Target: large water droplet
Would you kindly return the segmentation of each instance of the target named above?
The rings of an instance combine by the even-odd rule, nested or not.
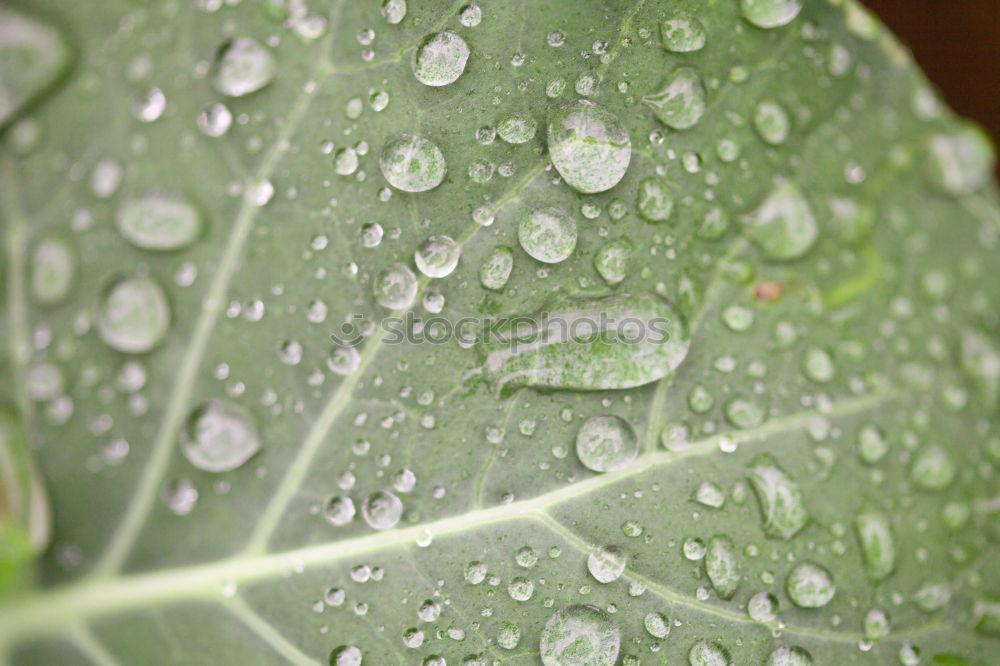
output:
[[[731,662],[728,652],[725,648],[718,644],[710,642],[706,640],[699,640],[690,649],[688,655],[689,666],[730,666]]]
[[[407,192],[423,192],[437,187],[443,180],[447,170],[444,156],[436,145],[423,137],[407,134],[402,134],[386,143],[380,157],[380,169],[386,180],[397,189]]]
[[[632,427],[628,422],[617,416],[593,416],[583,424],[578,432],[576,440],[576,452],[582,464],[593,471],[606,472],[618,471],[628,466],[638,455],[638,440]]]
[[[165,338],[170,326],[170,311],[165,294],[161,287],[149,277],[136,277],[114,279],[105,289],[99,302],[97,316],[97,326],[101,339],[112,348],[127,353],[145,353],[157,347]]]
[[[498,246],[493,250],[480,267],[479,276],[482,286],[487,289],[496,290],[503,289],[509,279],[513,266],[513,250],[506,246]]]
[[[0,8],[0,107],[0,125],[4,124],[21,108],[55,81],[69,61],[70,52],[61,34],[51,27],[28,15],[4,6]]]
[[[783,646],[775,650],[769,655],[766,666],[812,666],[814,662],[810,653],[801,647],[795,646]]]
[[[243,96],[262,89],[270,83],[276,74],[277,66],[274,57],[268,49],[255,40],[248,38],[236,38],[225,44],[219,53],[213,85],[222,94],[233,97]]]
[[[605,191],[615,186],[624,177],[631,159],[631,141],[623,124],[613,113],[587,100],[579,100],[560,109],[554,114],[548,126],[548,145],[550,159],[565,182],[574,189],[584,193],[593,193]]]
[[[394,310],[409,308],[414,302],[418,286],[417,279],[412,270],[404,264],[395,263],[379,274],[374,282],[374,294],[377,302],[384,307]]]
[[[259,450],[261,445],[257,429],[250,413],[245,407],[224,400],[212,399],[200,405],[189,414],[182,433],[182,449],[185,456],[195,467],[208,472],[226,472],[238,468]]]
[[[884,513],[873,509],[867,509],[857,515],[854,522],[855,529],[868,575],[877,580],[882,580],[894,571],[896,557],[893,537],[888,516]]]
[[[703,81],[697,71],[688,67],[681,67],[669,74],[660,87],[658,92],[643,97],[643,101],[652,108],[654,114],[662,123],[676,130],[684,130],[694,127],[700,120],[706,109],[706,93]]]
[[[444,31],[425,36],[415,50],[412,61],[412,70],[417,80],[424,85],[436,87],[444,86],[455,82],[464,72],[470,53],[469,47],[463,39],[455,33]]]
[[[407,4],[406,0],[383,0],[381,7],[381,13],[388,23],[392,25],[397,25],[405,18],[407,11]]]
[[[626,554],[618,546],[610,545],[597,548],[588,555],[587,564],[588,570],[595,580],[601,583],[609,583],[618,579],[625,570],[628,559]]]
[[[544,263],[558,263],[568,258],[576,247],[577,237],[576,223],[565,210],[556,207],[536,208],[522,219],[518,227],[518,238],[522,248],[533,258]]]
[[[176,250],[187,246],[194,242],[202,228],[201,219],[194,207],[178,195],[166,193],[151,192],[140,198],[127,201],[119,209],[116,221],[118,230],[129,242],[143,249],[161,251]]]
[[[347,496],[336,496],[328,500],[323,510],[323,514],[327,521],[336,526],[343,526],[349,524],[353,519],[356,514],[356,509],[353,500]]]
[[[378,491],[369,496],[365,501],[362,508],[362,512],[366,522],[374,529],[383,530],[390,529],[396,525],[402,517],[403,507],[402,502],[394,493],[387,491]]]
[[[741,0],[741,11],[745,19],[757,27],[768,29],[786,25],[796,18],[802,8],[800,0]]]
[[[654,294],[622,294],[601,298],[556,296],[543,311],[548,316],[543,320],[540,314],[515,317],[492,338],[481,342],[485,376],[498,392],[508,388],[527,386],[581,390],[602,390],[632,388],[659,380],[674,370],[686,357],[690,342],[684,321],[672,306]]]
[[[742,579],[740,563],[735,544],[728,536],[718,535],[710,539],[704,560],[705,572],[720,599],[727,600],[733,597]]]
[[[706,42],[707,32],[700,20],[688,14],[682,13],[675,13],[660,23],[660,32],[662,44],[665,50],[677,53],[686,53],[700,50],[704,47]]]
[[[431,278],[444,278],[453,272],[457,266],[460,254],[460,248],[452,238],[444,235],[434,235],[427,238],[420,246],[415,253],[415,264],[424,275]]]
[[[764,454],[753,459],[748,469],[748,477],[752,484],[760,504],[764,531],[770,536],[788,540],[799,532],[808,522],[809,514],[806,508],[802,492],[798,484],[781,469],[770,455]]]
[[[73,286],[78,264],[74,251],[67,242],[59,238],[51,238],[40,241],[34,251],[32,259],[31,283],[31,292],[35,301],[44,305],[52,305],[62,302],[69,294]]]
[[[831,574],[824,568],[818,565],[806,562],[796,565],[789,574],[786,581],[786,591],[790,599],[798,606],[804,608],[818,608],[826,605],[834,597],[836,590]]]
[[[587,605],[571,605],[554,613],[546,623],[541,635],[539,651],[544,666],[614,666],[617,662],[621,642],[620,631],[605,612],[593,606]]]
[[[777,185],[759,207],[745,220],[744,231],[762,250],[769,259],[777,261],[788,261],[801,258],[812,248],[818,238],[819,230],[812,208],[798,185],[786,181]]]

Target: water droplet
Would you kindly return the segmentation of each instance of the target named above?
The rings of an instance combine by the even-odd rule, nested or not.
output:
[[[379,305],[394,310],[399,310],[411,307],[415,299],[418,285],[416,276],[410,268],[400,263],[395,263],[379,274],[374,283],[374,294]]]
[[[858,433],[857,446],[858,455],[865,462],[869,464],[874,464],[880,461],[888,451],[889,446],[882,431],[875,426],[869,425],[862,428]]]
[[[626,239],[620,239],[604,244],[596,253],[594,259],[595,268],[604,280],[610,285],[615,285],[623,281],[627,274],[627,268],[628,258],[633,248],[631,243]]]
[[[962,331],[960,342],[960,361],[962,370],[966,373],[978,390],[983,402],[989,410],[993,410],[1000,406],[1000,361],[1000,352],[990,336],[981,331],[967,328]]]
[[[876,580],[882,580],[892,573],[895,567],[896,556],[893,537],[888,516],[882,512],[872,509],[867,509],[857,515],[854,522],[855,529],[867,571],[870,576]]]
[[[326,504],[323,511],[324,518],[334,526],[343,526],[349,524],[353,519],[356,514],[356,509],[353,501],[350,497],[344,496],[334,496]]]
[[[774,28],[786,25],[796,18],[802,8],[800,0],[741,0],[741,9],[743,17],[755,26],[766,29]]]
[[[415,262],[418,269],[429,278],[442,278],[451,274],[457,266],[460,254],[460,248],[454,240],[444,235],[434,235],[427,238],[420,246],[415,253]]]
[[[747,605],[748,614],[753,621],[763,624],[768,624],[776,621],[779,605],[778,599],[773,594],[766,592],[759,592],[751,597]]]
[[[225,44],[219,52],[213,84],[217,91],[230,97],[240,97],[262,89],[271,82],[277,72],[277,64],[271,52],[257,41],[249,38],[236,38]]]
[[[919,609],[927,613],[935,612],[948,604],[951,598],[952,592],[948,585],[944,583],[933,583],[922,586],[913,596],[913,602]]]
[[[739,305],[731,305],[722,310],[721,315],[724,324],[731,330],[738,332],[743,332],[749,330],[753,323],[754,319],[754,311],[747,307]]]
[[[461,37],[452,32],[442,31],[425,36],[415,50],[412,61],[412,68],[415,78],[424,85],[436,87],[444,86],[455,82],[464,72],[470,53],[469,47]]]
[[[669,51],[677,53],[688,53],[700,50],[705,46],[707,34],[705,27],[697,18],[685,13],[675,13],[660,23],[660,32],[663,48]]]
[[[361,666],[363,658],[362,652],[358,647],[351,645],[344,645],[336,648],[331,652],[329,660],[330,666]]]
[[[402,503],[396,495],[388,491],[379,491],[370,495],[365,501],[362,507],[363,516],[368,525],[377,530],[385,530],[393,528],[402,517],[403,507]]]
[[[614,666],[617,662],[621,640],[620,631],[605,612],[593,606],[587,605],[572,605],[558,611],[550,617],[542,631],[539,650],[543,666]]]
[[[700,483],[694,494],[694,500],[705,506],[718,509],[724,505],[726,497],[724,492],[716,483],[709,481]]]
[[[361,361],[360,354],[355,347],[342,346],[338,346],[331,351],[327,361],[328,368],[337,375],[346,376],[351,374],[359,368]]]
[[[407,11],[407,4],[406,0],[383,0],[381,7],[381,13],[388,23],[392,25],[397,25],[405,18]]]
[[[183,248],[194,242],[202,230],[201,219],[194,207],[183,198],[175,194],[156,192],[150,192],[141,198],[128,200],[120,207],[116,219],[117,228],[124,238],[139,248],[156,251],[169,251]]]
[[[97,311],[97,326],[101,339],[113,349],[128,353],[146,353],[158,346],[166,336],[170,326],[170,311],[164,291],[156,282],[146,277],[122,277],[114,280],[104,289]]]
[[[530,140],[534,137],[537,130],[537,123],[533,117],[526,113],[519,112],[506,115],[500,122],[497,127],[497,132],[501,139],[510,144],[521,144]]]
[[[182,478],[171,481],[165,484],[161,493],[161,498],[173,514],[181,516],[187,515],[191,513],[195,507],[199,496],[198,491],[190,481]]]
[[[75,253],[69,244],[60,238],[49,238],[39,242],[34,251],[32,259],[31,284],[31,292],[35,301],[44,305],[53,305],[61,302],[68,297],[73,287],[78,264]]]
[[[706,109],[706,93],[703,81],[697,71],[689,67],[680,67],[669,74],[660,87],[658,92],[643,97],[642,101],[651,107],[658,120],[674,130],[685,130],[694,127],[700,120]]]
[[[212,399],[203,403],[190,412],[182,432],[182,450],[189,462],[199,469],[210,472],[224,472],[236,469],[242,465],[261,448],[261,444],[257,429],[250,413],[245,407],[221,399]]]
[[[767,143],[773,146],[778,146],[785,142],[790,134],[791,123],[787,113],[781,105],[773,100],[763,100],[755,107],[752,118],[753,126],[761,138]]]
[[[482,12],[480,7],[474,3],[466,5],[460,10],[459,19],[460,23],[466,27],[474,27],[478,26],[482,19]]]
[[[836,590],[831,574],[824,568],[818,565],[806,562],[796,565],[788,575],[786,582],[786,591],[790,599],[798,606],[802,608],[818,608],[826,605],[834,597]]]
[[[502,649],[513,650],[518,646],[521,638],[521,631],[515,624],[508,622],[504,622],[500,627],[497,634],[497,643]]]
[[[806,350],[803,361],[803,372],[807,378],[816,383],[825,383],[830,381],[834,377],[836,369],[831,355],[829,351],[820,347],[812,347]]]
[[[224,104],[218,103],[214,103],[208,105],[202,109],[197,118],[197,125],[201,132],[207,136],[212,137],[220,137],[227,133],[232,124],[233,117],[231,112]]]
[[[122,180],[123,172],[121,165],[116,161],[112,159],[103,159],[96,164],[91,175],[91,189],[95,196],[100,199],[107,199],[113,196],[117,190]]]
[[[53,83],[69,62],[70,52],[60,33],[50,26],[28,15],[5,6],[0,8],[0,23],[4,28],[0,38],[0,119],[0,125],[5,125],[9,119],[27,103]]]
[[[766,410],[757,403],[749,399],[737,396],[728,401],[724,408],[726,419],[734,426],[740,428],[747,428],[759,426],[763,423],[766,417]]]
[[[688,654],[688,658],[689,666],[730,666],[731,661],[727,650],[720,645],[706,640],[698,640],[691,648]]]
[[[500,290],[506,285],[513,268],[513,250],[506,246],[498,246],[493,250],[480,267],[479,276],[482,286],[487,289]]]
[[[359,165],[359,157],[357,151],[351,147],[338,149],[334,155],[334,170],[339,175],[345,176],[354,174]]]
[[[867,612],[863,621],[863,630],[866,637],[872,640],[878,640],[888,635],[890,631],[890,626],[889,619],[885,612],[880,609],[872,608]]]
[[[575,190],[585,193],[603,192],[617,185],[625,175],[631,159],[631,142],[624,125],[613,113],[587,100],[580,100],[558,109],[548,126],[548,145],[550,159],[564,181]]]
[[[511,324],[498,331],[501,339],[485,340],[480,346],[484,363],[484,375],[497,391],[522,386],[557,388],[572,390],[602,390],[632,388],[656,381],[673,371],[687,355],[690,339],[681,317],[669,303],[652,294],[615,294],[601,298],[555,296],[544,310],[548,317],[525,315],[513,318]]]
[[[518,227],[518,238],[521,246],[532,258],[545,263],[558,263],[568,258],[576,247],[577,237],[576,223],[565,210],[556,207],[536,208],[522,219]]]
[[[596,416],[590,418],[581,426],[576,438],[576,452],[582,464],[589,469],[598,472],[611,472],[623,469],[634,461],[638,453],[638,440],[634,431],[628,422],[616,416]]]
[[[970,194],[978,190],[992,179],[993,167],[996,158],[992,143],[986,134],[979,127],[969,124],[949,134],[934,135],[929,141],[927,164],[927,170],[930,180],[946,193],[958,196]]]
[[[769,259],[776,261],[791,261],[802,257],[812,248],[817,239],[819,231],[811,206],[798,186],[787,181],[777,185],[759,207],[745,222],[744,231],[762,250]]]
[[[933,492],[942,491],[950,485],[957,471],[955,464],[945,449],[938,444],[930,444],[922,448],[915,457],[910,477],[914,484],[921,489]]]
[[[380,168],[384,177],[393,187],[406,192],[423,192],[437,187],[444,179],[446,172],[446,164],[444,156],[436,145],[423,137],[407,134],[402,134],[386,143],[380,157]]]
[[[814,662],[810,653],[801,647],[795,646],[782,646],[772,652],[769,656],[766,666],[812,666]]]
[[[787,540],[802,530],[808,521],[809,516],[801,489],[798,484],[781,469],[770,455],[764,454],[754,457],[746,473],[759,500],[764,531],[769,536]]]
[[[725,600],[732,598],[738,588],[742,578],[740,571],[740,562],[735,545],[729,537],[722,535],[712,537],[709,541],[704,561],[705,572],[719,598]]]
[[[587,561],[588,572],[600,583],[610,583],[620,578],[626,567],[628,559],[626,554],[618,546],[610,545],[597,548],[589,554]]]
[[[980,600],[975,603],[973,610],[977,618],[977,622],[975,627],[976,631],[982,634],[994,637],[1000,637],[1000,602],[985,600]]]
[[[485,580],[487,572],[487,564],[478,561],[474,561],[467,564],[464,570],[464,579],[471,584],[476,585],[480,584]]]
[[[669,219],[673,210],[674,204],[673,198],[665,182],[656,178],[647,178],[640,182],[637,201],[637,206],[642,217],[650,222],[661,222]]]
[[[133,107],[133,115],[142,122],[151,123],[159,119],[162,115],[166,108],[166,98],[163,92],[158,88],[154,88],[145,92],[135,100]]]

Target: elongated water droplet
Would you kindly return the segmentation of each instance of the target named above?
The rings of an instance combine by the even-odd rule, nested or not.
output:
[[[617,546],[611,545],[597,548],[588,555],[587,565],[588,570],[595,580],[601,583],[608,583],[617,580],[625,570],[628,558],[626,554]]]
[[[213,84],[217,91],[230,97],[240,97],[262,89],[270,83],[276,74],[277,66],[274,57],[268,49],[255,40],[248,38],[236,38],[224,45],[219,54]]]
[[[786,591],[790,599],[798,606],[802,608],[818,608],[826,605],[835,595],[836,589],[831,574],[824,568],[818,565],[806,562],[796,565],[789,574],[786,581]]]
[[[479,274],[480,282],[485,289],[500,290],[506,285],[512,271],[514,258],[512,248],[505,246],[497,246],[490,254],[482,264]]]
[[[604,280],[610,285],[615,285],[623,281],[627,274],[628,258],[633,248],[631,243],[626,239],[619,239],[605,244],[596,253],[594,259],[595,268]]]
[[[712,537],[709,541],[704,561],[705,572],[720,599],[728,600],[734,595],[742,579],[740,562],[735,545],[729,537],[722,535]]]
[[[195,467],[208,472],[224,472],[233,470],[241,466],[260,449],[261,444],[256,426],[249,411],[244,407],[224,400],[212,399],[200,405],[189,414],[182,432],[182,449],[185,456]]]
[[[424,275],[431,278],[442,278],[448,276],[454,271],[458,264],[460,253],[460,248],[454,240],[444,235],[434,235],[427,238],[415,252],[415,264]]]
[[[768,29],[786,25],[796,18],[802,8],[800,0],[740,0],[742,14],[745,19],[757,27]]]
[[[648,104],[659,121],[676,130],[685,130],[694,127],[700,120],[706,108],[706,93],[703,81],[697,71],[689,67],[681,67],[670,73],[661,85],[659,91],[643,97],[642,101]]]
[[[1000,351],[991,337],[981,331],[973,329],[964,329],[961,334],[960,360],[962,369],[968,376],[979,391],[983,402],[990,411],[995,410],[1000,404],[1000,355]]]
[[[543,666],[614,666],[617,662],[621,641],[620,630],[605,612],[593,606],[587,605],[572,605],[558,611],[549,618],[541,634],[539,650]]]
[[[130,243],[143,249],[158,251],[168,251],[184,248],[195,241],[202,229],[201,219],[194,207],[178,195],[156,192],[151,192],[140,198],[126,201],[119,210],[116,219],[117,229]]]
[[[463,39],[455,33],[444,31],[426,35],[415,50],[412,61],[412,70],[417,80],[424,85],[435,87],[445,86],[456,81],[464,72],[470,53],[469,47]]]
[[[783,646],[773,651],[769,656],[766,666],[812,666],[814,662],[810,653],[801,647],[795,646]]]
[[[690,649],[688,655],[688,660],[689,666],[730,666],[731,662],[728,652],[725,648],[718,644],[710,642],[706,640],[699,640]]]
[[[777,185],[759,207],[745,220],[744,231],[762,250],[769,259],[776,261],[791,261],[802,257],[812,248],[818,238],[819,230],[812,208],[798,185],[786,181]]]
[[[857,515],[854,522],[855,530],[868,574],[876,580],[882,580],[892,573],[895,567],[896,555],[893,537],[888,516],[884,513],[873,509],[867,509]]]
[[[499,393],[507,388],[526,386],[582,390],[602,390],[632,388],[656,381],[673,371],[686,357],[690,342],[684,322],[671,305],[653,294],[620,294],[603,298],[555,297],[543,311],[548,315],[543,322],[540,314],[515,317],[492,338],[480,344],[486,378]]]
[[[547,130],[549,156],[560,175],[569,186],[582,193],[595,193],[605,191],[617,185],[625,175],[631,159],[631,142],[625,126],[613,113],[587,100],[580,100],[559,109],[553,116]]]
[[[637,206],[642,217],[650,222],[661,222],[669,219],[674,208],[674,201],[666,183],[660,179],[648,178],[640,182],[637,201]]]
[[[0,107],[0,125],[4,124],[22,107],[54,82],[69,62],[70,52],[61,34],[53,28],[28,15],[3,5],[0,9]]]
[[[589,469],[599,472],[610,472],[625,469],[638,455],[638,440],[633,429],[627,421],[615,416],[596,416],[590,418],[581,426],[576,439],[576,451],[581,463]]]
[[[660,29],[661,41],[664,49],[677,53],[686,53],[700,50],[704,47],[706,42],[707,32],[700,20],[686,13],[675,13],[660,23]]]
[[[379,305],[393,310],[408,309],[414,302],[418,286],[417,279],[412,270],[404,264],[395,263],[379,274],[374,282],[374,294]]]
[[[565,210],[555,207],[547,207],[533,210],[522,219],[518,227],[518,238],[521,246],[532,258],[545,263],[558,263],[568,258],[576,247],[577,237],[576,223]]]
[[[761,138],[767,143],[774,146],[780,145],[787,140],[791,126],[790,120],[786,111],[779,103],[773,100],[763,100],[755,107],[752,118],[754,127]]]
[[[146,353],[157,347],[165,338],[170,326],[170,311],[164,291],[156,282],[146,277],[115,278],[105,289],[98,306],[97,325],[101,339],[112,348],[125,353]]]
[[[781,469],[770,455],[764,454],[754,458],[747,470],[748,475],[760,503],[764,531],[770,536],[788,540],[799,532],[806,524],[809,518],[802,492],[798,484]]]
[[[380,169],[384,177],[393,187],[406,192],[423,192],[437,187],[443,180],[447,170],[444,156],[436,145],[423,137],[407,134],[402,134],[386,143],[380,157]]]
[[[669,634],[670,626],[669,619],[662,614],[655,612],[648,612],[644,619],[644,626],[651,637],[660,639],[664,638]]]
[[[958,196],[970,194],[978,190],[991,179],[996,156],[991,141],[981,129],[972,125],[967,125],[949,134],[934,135],[929,141],[929,148],[926,166],[929,178],[935,185],[948,194]]]
[[[31,283],[31,292],[35,301],[44,305],[53,305],[64,301],[72,290],[78,265],[75,253],[67,242],[59,238],[49,238],[39,242],[34,251],[32,259]]]

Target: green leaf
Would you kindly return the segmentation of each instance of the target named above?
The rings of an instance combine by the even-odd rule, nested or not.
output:
[[[12,664],[568,664],[994,663],[1000,600],[1000,437],[997,418],[1000,283],[994,274],[1000,227],[990,142],[943,107],[902,48],[864,9],[848,0],[597,0],[506,3],[432,0],[104,1],[18,1],[43,39],[16,48],[47,67],[19,70],[5,58],[1,91],[16,118],[4,132],[0,168],[4,284],[3,481],[0,532],[0,655]],[[610,323],[575,328],[604,314],[661,338],[628,342]],[[57,84],[54,64],[67,59],[71,43],[75,71]],[[4,9],[0,32],[10,44],[12,20]]]

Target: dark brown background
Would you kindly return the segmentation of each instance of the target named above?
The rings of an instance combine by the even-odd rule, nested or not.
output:
[[[995,141],[1000,142],[1000,0],[861,0],[874,11],[909,48],[931,81],[940,89],[952,108],[962,115],[974,119],[992,135]]]

